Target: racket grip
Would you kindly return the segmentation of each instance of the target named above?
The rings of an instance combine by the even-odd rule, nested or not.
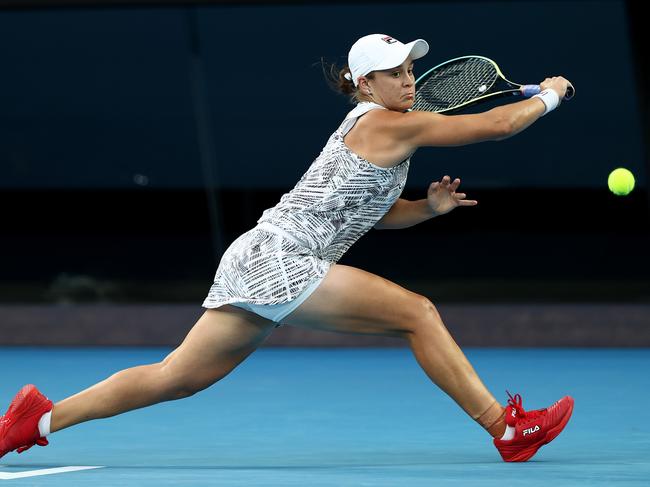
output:
[[[522,85],[520,89],[524,97],[529,98],[541,92],[541,88],[540,85]]]
[[[531,97],[541,92],[541,87],[538,85],[522,85],[520,89],[523,96],[527,98]],[[565,93],[564,100],[570,100],[575,95],[575,90],[572,85],[569,85]]]

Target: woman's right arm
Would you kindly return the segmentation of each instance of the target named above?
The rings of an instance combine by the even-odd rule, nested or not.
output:
[[[546,109],[545,103],[538,97],[497,107],[482,113],[463,115],[445,115],[427,112],[415,111],[404,113],[395,125],[393,134],[398,138],[400,143],[410,146],[414,149],[425,146],[458,146],[487,141],[496,141],[505,139],[522,131],[543,115]],[[569,82],[562,77],[548,78],[541,83],[542,89],[552,89],[556,91],[561,101],[564,96]]]

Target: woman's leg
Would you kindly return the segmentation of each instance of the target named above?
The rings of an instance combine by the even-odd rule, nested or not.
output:
[[[334,265],[320,285],[308,299],[282,321],[286,324],[342,332],[403,337],[407,340],[419,364],[430,378],[435,383],[459,404],[471,417],[477,421],[494,436],[501,436],[506,427],[502,417],[504,410],[484,385],[463,353],[445,327],[435,307],[427,298],[407,290],[394,283],[368,272],[344,265]]]
[[[225,376],[258,347],[274,328],[276,323],[244,310],[230,305],[215,309],[207,310],[193,327],[181,345],[166,357],[162,362],[123,370],[81,392],[56,403],[52,411],[50,431],[54,432],[85,421],[108,417],[161,402],[187,397],[211,385]]]

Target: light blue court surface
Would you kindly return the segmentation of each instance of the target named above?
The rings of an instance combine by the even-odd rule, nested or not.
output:
[[[650,350],[555,350],[467,349],[466,353],[489,387],[504,401],[505,389],[523,394],[525,409],[544,407],[568,392],[577,400],[573,418],[560,436],[526,464],[504,464],[487,435],[425,377],[407,349],[324,350],[320,349],[261,349],[224,380],[194,397],[137,411],[109,419],[86,423],[52,435],[48,448],[35,447],[20,455],[11,453],[0,460],[0,474],[68,466],[102,466],[106,468],[0,481],[0,485],[105,486],[213,485],[218,486],[401,486],[480,485],[573,486],[650,485],[650,423],[646,415],[650,398]],[[22,384],[33,382],[55,402],[123,368],[163,359],[168,349],[68,349],[0,348],[2,411]]]

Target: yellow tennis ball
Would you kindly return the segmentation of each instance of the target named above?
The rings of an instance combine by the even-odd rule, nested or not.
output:
[[[629,194],[633,190],[635,183],[635,179],[632,173],[627,168],[617,168],[610,173],[608,179],[608,187],[614,194],[622,196]]]

